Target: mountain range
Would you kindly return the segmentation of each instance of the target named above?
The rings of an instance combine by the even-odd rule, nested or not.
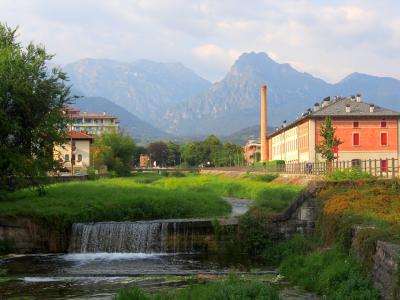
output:
[[[400,81],[394,78],[373,76],[359,73],[352,73],[336,84],[331,84],[310,74],[298,71],[288,64],[277,63],[266,54],[250,52],[240,56],[222,80],[212,84],[179,63],[161,63],[142,60],[131,63],[123,63],[110,60],[84,59],[64,67],[74,87],[88,97],[103,97],[144,121],[152,128],[160,130],[156,134],[166,133],[176,136],[196,136],[210,134],[229,135],[244,128],[259,124],[260,85],[268,84],[268,109],[270,126],[279,126],[283,120],[291,121],[322,98],[332,95],[350,95],[361,93],[366,101],[400,111]],[[99,103],[93,103],[93,107],[101,108]],[[141,130],[138,126],[134,131]]]

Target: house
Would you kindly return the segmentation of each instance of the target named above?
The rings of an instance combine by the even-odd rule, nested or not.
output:
[[[88,132],[86,133],[100,135],[104,133],[109,132],[115,131],[119,129],[119,122],[117,117],[110,115],[106,114],[105,112],[101,114],[87,113],[81,113],[79,108],[67,108],[64,110],[66,116],[69,120],[69,126],[70,130]]]
[[[319,103],[315,103],[313,109],[309,109],[299,117],[292,124],[283,123],[281,127],[267,136],[267,147],[264,151],[268,154],[268,160],[283,160],[288,163],[307,162],[316,162],[324,160],[316,153],[315,148],[322,140],[320,130],[325,121],[326,117],[330,117],[335,130],[335,136],[343,142],[334,151],[338,160],[351,161],[357,160],[398,159],[400,155],[400,113],[371,103],[364,102],[361,95],[346,97],[328,97]]]
[[[149,156],[146,154],[141,154],[139,158],[139,167],[142,168],[148,168],[151,163],[150,160]]]
[[[78,174],[83,175],[87,174],[87,169],[90,165],[90,145],[93,141],[93,137],[87,133],[76,131],[70,131],[67,138],[65,143],[62,145],[56,146],[54,150],[54,154],[55,160],[60,161],[64,170],[74,175]]]
[[[254,139],[248,141],[245,146],[245,157],[246,161],[248,164],[252,164],[255,162],[256,162],[260,161],[261,149],[261,143],[259,139]]]

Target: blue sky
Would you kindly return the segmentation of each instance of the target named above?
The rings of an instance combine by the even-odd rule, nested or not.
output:
[[[240,54],[249,51],[266,52],[278,62],[289,63],[300,71],[308,72],[332,83],[355,71],[382,76],[391,76],[400,79],[400,0],[363,1],[259,0],[240,1],[236,0],[193,1],[189,0],[67,0],[0,0],[0,21],[14,27],[19,26],[20,40],[24,43],[31,41],[44,44],[49,52],[56,54],[55,63],[64,64],[86,57],[115,59],[122,61],[132,61],[143,58],[167,62],[181,62],[205,78],[214,81],[221,79]]]

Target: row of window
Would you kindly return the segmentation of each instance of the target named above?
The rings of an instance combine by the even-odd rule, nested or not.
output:
[[[353,128],[359,128],[360,126],[360,122],[356,121],[354,122],[353,123]],[[387,128],[387,123],[386,121],[382,121],[381,124],[381,128]]]
[[[388,133],[384,132],[382,132],[380,138],[381,146],[388,146]],[[359,146],[361,145],[360,140],[360,133],[353,133],[353,146]]]
[[[70,160],[70,156],[69,154],[65,154],[64,159],[65,162],[69,162]],[[77,161],[80,162],[82,161],[82,154],[78,154]],[[72,154],[72,162],[76,161],[75,160],[75,154]]]

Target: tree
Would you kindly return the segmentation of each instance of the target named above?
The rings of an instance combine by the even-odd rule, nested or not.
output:
[[[180,164],[181,156],[181,150],[179,145],[175,143],[171,142],[168,142],[167,145],[167,166],[175,166],[179,164]]]
[[[109,171],[114,171],[117,175],[122,176],[129,175],[134,159],[136,151],[136,146],[134,140],[128,135],[122,132],[112,132],[110,133],[106,133],[96,139],[92,147],[93,160],[97,169],[101,168],[102,166],[106,166]]]
[[[168,149],[167,144],[161,141],[157,142],[154,142],[149,145],[147,149],[148,153],[150,157],[151,161],[156,161],[157,165],[166,166],[167,162],[168,154]]]
[[[47,65],[53,56],[46,53],[45,48],[31,43],[25,49],[16,40],[16,30],[0,23],[0,171],[0,189],[7,187],[10,178],[19,178],[31,181],[31,184],[40,186],[39,178],[46,175],[48,171],[54,170],[57,165],[53,157],[53,146],[63,144],[67,129],[67,121],[62,112],[66,105],[71,102],[70,87],[66,85],[67,77],[59,68],[48,69]]]
[[[323,138],[321,143],[315,147],[316,152],[320,154],[325,159],[326,159],[328,166],[332,167],[332,162],[334,161],[335,157],[334,149],[344,142],[342,142],[342,141],[335,136],[335,128],[333,128],[332,121],[330,117],[326,117],[325,120],[320,129],[320,136]]]

